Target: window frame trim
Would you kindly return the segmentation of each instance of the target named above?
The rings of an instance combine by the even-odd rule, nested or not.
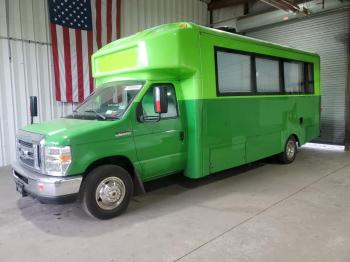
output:
[[[248,51],[239,50],[225,47],[222,47],[214,45],[214,59],[215,73],[216,95],[217,97],[234,96],[255,96],[278,95],[315,95],[315,85],[313,88],[313,92],[306,92],[306,86],[307,81],[305,70],[307,64],[310,64],[312,68],[313,83],[315,83],[314,76],[314,68],[315,64],[312,62],[308,62],[300,60],[292,59],[264,54]],[[251,92],[220,92],[219,88],[218,67],[218,63],[217,54],[220,50],[222,52],[246,55],[251,58]],[[270,60],[279,61],[279,76],[280,92],[258,92],[257,88],[256,67],[256,57]],[[291,62],[302,63],[304,68],[303,80],[304,82],[304,92],[286,92],[285,87],[285,73],[284,62]]]

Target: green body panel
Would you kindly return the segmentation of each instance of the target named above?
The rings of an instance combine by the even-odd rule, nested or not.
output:
[[[136,169],[141,171],[136,157],[135,148],[132,137],[121,137],[116,139],[115,134],[126,130],[131,130],[131,123],[130,118],[126,117],[121,120],[111,121],[85,120],[71,119],[59,119],[48,122],[27,126],[24,130],[42,134],[46,136],[45,141],[45,145],[54,146],[63,146],[70,145],[72,150],[72,158],[73,160],[68,172],[72,175],[84,173],[88,166],[97,160],[107,157],[114,156],[124,156],[134,163]]]
[[[317,97],[313,96],[283,97],[279,96],[275,97],[261,97],[255,99],[249,98],[236,99],[232,104],[232,100],[224,99],[214,99],[204,100],[204,107],[203,114],[206,115],[203,122],[203,162],[208,163],[204,168],[204,174],[207,174],[257,160],[281,152],[289,135],[295,134],[298,138],[301,145],[313,138],[319,131],[318,119],[319,111],[319,101]],[[300,118],[303,118],[303,123],[300,125]]]
[[[189,23],[175,23],[156,27],[108,44],[92,56],[92,71],[98,87],[111,82],[130,80],[141,80],[146,82],[121,120],[108,121],[64,119],[28,126],[24,129],[31,132],[37,132],[46,135],[46,145],[68,145],[72,147],[73,161],[69,169],[69,175],[82,174],[93,162],[102,158],[114,156],[123,156],[129,159],[144,181],[150,180],[183,170],[185,175],[192,178],[199,178],[215,172],[257,160],[281,152],[287,138],[294,133],[302,144],[319,136],[320,120],[320,60],[318,55],[208,28]],[[216,93],[214,46],[222,47],[314,63],[314,81],[315,93],[306,95],[284,95],[232,96],[218,97]],[[163,119],[158,122],[138,122],[137,117],[137,109],[148,89],[155,83],[172,83],[175,87],[178,104],[178,118]],[[131,136],[115,137],[116,133],[130,131]],[[185,140],[180,139],[183,131]]]

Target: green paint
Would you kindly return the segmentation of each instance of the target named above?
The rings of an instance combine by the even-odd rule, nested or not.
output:
[[[320,60],[318,55],[207,28],[188,23],[175,23],[156,27],[126,38],[110,43],[95,53],[92,58],[93,72],[97,85],[101,88],[116,81],[140,80],[146,82],[122,118],[110,121],[64,119],[28,126],[24,129],[31,132],[36,132],[46,135],[46,145],[71,145],[73,161],[69,169],[69,175],[82,174],[94,162],[102,158],[114,156],[123,156],[129,159],[145,181],[183,170],[185,175],[192,178],[199,178],[209,174],[276,154],[282,151],[285,142],[289,135],[296,134],[301,144],[313,139],[319,135],[320,97]],[[253,96],[233,96],[217,97],[214,61],[214,46],[222,47],[314,63],[315,95],[275,95]],[[172,83],[175,87],[178,104],[179,117],[153,122],[140,123],[137,119],[137,109],[148,89],[154,83]],[[115,133],[131,131],[131,136],[115,137]],[[184,131],[184,140],[179,139]],[[302,125],[299,118],[303,118]]]
[[[119,51],[121,52],[112,53],[102,56],[97,60],[95,66],[96,70],[102,74],[106,74],[105,73],[109,74],[114,72],[114,71],[131,69],[137,66],[138,60],[137,62],[138,56],[138,49],[135,47],[131,48],[129,48],[125,50]],[[98,78],[98,75],[94,76]]]

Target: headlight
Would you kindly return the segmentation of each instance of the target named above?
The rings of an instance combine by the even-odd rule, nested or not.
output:
[[[44,150],[45,150],[45,170],[48,175],[55,176],[65,176],[68,168],[71,162],[71,150],[69,146],[62,147],[46,146]]]

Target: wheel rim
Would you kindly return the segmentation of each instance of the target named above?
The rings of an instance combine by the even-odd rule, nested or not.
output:
[[[286,147],[286,155],[289,160],[292,159],[293,159],[294,156],[296,151],[295,142],[296,141],[290,140],[289,140]]]
[[[105,210],[111,210],[119,206],[123,200],[125,196],[125,191],[126,191],[124,182],[119,178],[117,177],[108,177],[101,181],[96,190],[96,201],[99,207]]]

